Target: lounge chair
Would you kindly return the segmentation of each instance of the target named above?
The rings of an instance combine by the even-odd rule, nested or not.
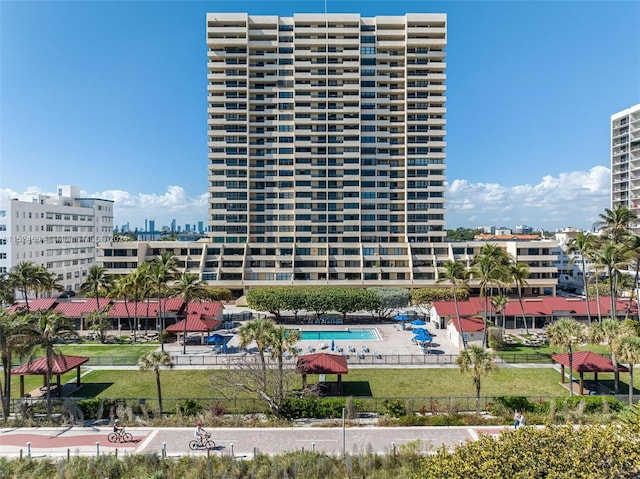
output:
[[[319,349],[322,350],[327,349],[329,347],[326,343],[322,343],[319,345]]]
[[[307,351],[308,353],[312,353],[315,352],[315,348],[312,348],[314,347],[310,345],[308,346],[307,347]]]
[[[358,354],[358,358],[361,360],[365,359],[365,355],[364,352],[361,352]]]
[[[378,359],[382,359],[382,356],[380,352],[376,351],[372,354]]]
[[[356,348],[351,345],[348,346],[348,351],[354,353],[356,352]]]
[[[366,353],[370,352],[369,351],[369,347],[366,345],[362,345],[362,351]]]

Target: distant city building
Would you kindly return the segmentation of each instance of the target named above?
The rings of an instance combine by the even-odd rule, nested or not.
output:
[[[104,199],[83,197],[79,187],[67,185],[58,187],[58,195],[29,195],[16,198],[0,198],[0,273],[8,273],[18,262],[29,261],[44,266],[57,276],[58,280],[65,289],[76,291],[85,280],[89,269],[95,262],[97,242],[111,242],[113,233],[113,201]]]
[[[640,168],[640,103],[631,107],[611,115],[611,205],[613,209],[621,205],[627,207],[640,217],[640,179],[637,172]],[[640,232],[640,224],[633,225],[636,232]]]
[[[514,232],[517,234],[532,234],[534,230],[534,228],[530,226],[524,225],[519,225],[515,227]]]
[[[155,220],[149,220],[149,231],[154,232],[156,231],[155,226]]]

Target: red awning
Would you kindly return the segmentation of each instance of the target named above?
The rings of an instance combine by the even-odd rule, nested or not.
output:
[[[614,372],[612,360],[591,351],[580,351],[572,354],[572,365],[573,371],[580,373],[587,372],[597,373],[602,372]],[[569,367],[569,357],[568,352],[564,354],[556,354],[552,355],[552,360],[561,364],[566,367]],[[619,365],[618,367],[619,371],[628,372],[626,367]]]
[[[90,357],[74,356],[57,355],[52,358],[52,369],[51,373],[55,375],[61,375],[89,361]],[[27,364],[12,369],[11,374],[14,375],[45,375],[47,372],[47,361],[45,356]]]
[[[347,374],[348,372],[347,360],[344,356],[325,353],[317,353],[300,356],[297,361],[296,371],[300,374]]]

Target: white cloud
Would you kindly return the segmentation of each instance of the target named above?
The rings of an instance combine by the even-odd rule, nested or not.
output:
[[[562,173],[555,177],[549,175],[545,176],[536,184],[525,184],[513,186],[505,186],[494,183],[472,183],[465,179],[456,179],[449,183],[446,199],[447,215],[447,227],[500,226],[514,227],[520,224],[526,224],[535,228],[555,229],[567,226],[582,228],[590,228],[610,202],[610,170],[603,166],[596,166],[587,171],[575,171]]]
[[[446,208],[447,228],[483,226],[504,226],[512,228],[520,224],[551,230],[567,226],[590,228],[599,216],[610,204],[610,170],[603,166],[596,166],[587,171],[576,171],[561,173],[556,177],[549,175],[544,176],[535,184],[525,184],[506,186],[496,183],[474,183],[466,179],[454,179],[448,185],[446,196]],[[131,228],[144,228],[144,219],[155,220],[156,228],[169,225],[174,218],[181,225],[208,221],[208,196],[206,192],[196,196],[190,196],[182,186],[169,185],[164,193],[133,193],[121,190],[108,190],[90,193],[82,190],[83,195],[114,200],[115,224],[119,226],[129,222]],[[21,197],[42,194],[57,195],[53,193],[46,193],[35,187],[29,187],[23,194],[6,189],[0,190],[2,197]]]
[[[192,224],[202,221],[207,224],[208,197],[207,192],[191,198],[181,186],[172,185],[167,187],[167,191],[163,194],[149,193],[132,194],[121,190],[108,190],[97,193],[93,196],[114,200],[114,220],[116,225],[120,226],[128,222],[132,229],[136,227],[144,228],[144,219],[155,220],[157,228],[170,224],[174,218],[180,226],[186,223]]]

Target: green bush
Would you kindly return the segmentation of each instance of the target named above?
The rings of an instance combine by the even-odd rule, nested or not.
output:
[[[383,404],[384,404],[384,410],[386,415],[396,418],[406,415],[406,409],[405,405],[403,405],[401,401],[397,400],[385,400]]]
[[[342,418],[342,409],[346,407],[346,399],[342,398],[326,398],[304,397],[288,398],[283,404],[281,411],[282,417],[289,419],[312,418]]]
[[[495,403],[503,406],[509,410],[516,410],[526,412],[533,412],[535,409],[535,404],[530,402],[526,397],[516,396],[503,396],[494,398]]]
[[[584,402],[584,413],[597,413],[604,412],[608,407],[608,412],[620,412],[625,406],[625,404],[610,396],[569,396],[571,397],[559,398],[556,399],[556,407],[558,410],[563,409],[576,410],[581,402]]]
[[[78,407],[79,407],[83,414],[85,419],[98,419],[97,414],[99,407],[100,403],[100,399],[96,398],[91,398],[89,399],[84,399],[77,402]]]
[[[202,412],[203,408],[201,404],[196,401],[192,399],[186,399],[183,404],[180,405],[180,411],[182,415],[189,416],[194,416]]]

